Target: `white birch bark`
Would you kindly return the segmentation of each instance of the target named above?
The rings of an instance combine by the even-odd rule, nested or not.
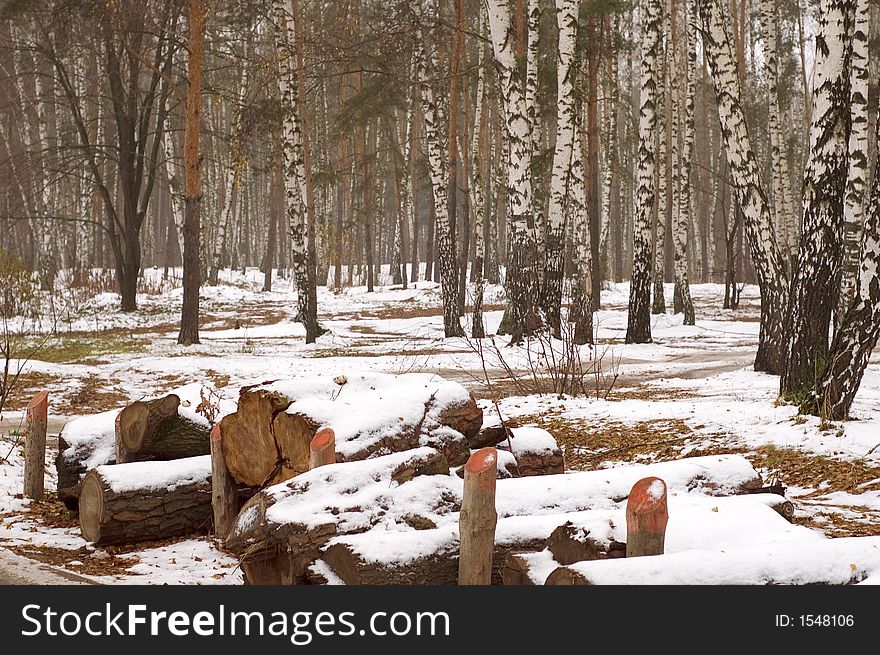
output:
[[[239,79],[239,90],[233,110],[235,117],[231,139],[230,161],[226,171],[224,188],[219,191],[228,190],[228,196],[224,204],[214,243],[209,278],[210,283],[216,285],[218,281],[218,277],[227,249],[227,237],[230,227],[234,222],[241,179],[247,163],[244,150],[240,142],[243,125],[242,121],[244,112],[248,82],[247,63],[241,67]]]
[[[787,325],[788,329],[786,360],[780,383],[781,396],[788,398],[799,396],[802,390],[814,388],[817,373],[824,365],[828,347],[828,331],[837,290],[836,280],[842,255],[843,201],[847,179],[849,123],[850,119],[849,67],[852,49],[852,27],[856,0],[821,0],[816,40],[816,59],[809,155],[804,177],[803,214],[803,232],[799,254],[792,281]]]
[[[435,225],[443,307],[445,337],[464,336],[458,313],[458,280],[455,248],[452,238],[452,228],[449,217],[448,202],[447,156],[444,147],[444,141],[441,137],[441,118],[436,95],[428,74],[429,55],[432,70],[436,70],[436,48],[429,47],[430,38],[421,31],[424,26],[421,19],[423,14],[420,0],[411,0],[413,12],[417,18],[420,33],[416,44],[418,77],[421,90],[421,102],[435,213]],[[433,0],[427,0],[427,13],[433,13]]]
[[[671,104],[668,90],[669,59],[671,51],[668,1],[661,0],[663,4],[663,20],[665,39],[661,32],[660,60],[657,78],[657,141],[656,174],[657,178],[656,205],[654,213],[654,238],[652,314],[662,314],[666,311],[664,290],[667,210],[669,203],[668,199],[669,143],[668,135]]]
[[[661,64],[661,29],[663,18],[663,9],[660,0],[647,0],[642,7],[643,14],[642,23],[640,92],[639,99],[639,137],[637,171],[636,205],[633,220],[633,265],[630,289],[626,343],[645,343],[651,341],[650,311],[651,251],[651,229],[655,200],[655,164],[656,148],[658,68]]]
[[[592,288],[592,245],[587,206],[587,183],[584,162],[585,142],[583,126],[579,123],[575,128],[570,171],[568,178],[568,201],[566,207],[572,231],[574,280],[572,286],[572,299],[569,320],[573,325],[572,342],[577,345],[594,343]]]
[[[850,82],[850,96],[851,126],[848,144],[848,158],[849,162],[844,200],[844,210],[843,259],[841,269],[841,279],[835,311],[835,324],[839,326],[848,307],[854,298],[859,276],[861,233],[863,227],[868,175],[868,76],[869,60],[868,37],[870,29],[870,3],[866,0],[856,0],[855,21],[852,39],[852,52]]]
[[[537,330],[543,322],[534,307],[538,294],[537,255],[535,239],[535,221],[533,213],[533,195],[531,173],[531,137],[522,81],[515,60],[509,0],[485,0],[492,44],[498,72],[505,117],[505,141],[507,145],[508,235],[507,273],[505,279],[510,305],[509,320],[514,342]]]
[[[488,112],[484,112],[484,105],[486,101],[486,65],[485,48],[481,43],[478,47],[478,75],[474,116],[474,131],[477,136],[471,141],[471,178],[469,186],[471,197],[471,209],[474,220],[474,255],[473,266],[474,292],[472,338],[483,338],[485,334],[482,312],[483,299],[485,284],[485,266],[486,252],[484,235],[485,229],[485,205],[483,163],[482,157],[488,137]],[[480,37],[485,38],[487,30],[485,12],[480,5]]]
[[[835,333],[827,358],[828,363],[817,383],[815,393],[810,410],[832,420],[840,420],[848,418],[852,404],[860,386],[864,372],[880,335],[880,176],[874,175],[871,196],[865,211],[860,250],[860,264],[854,296],[838,329]],[[879,123],[875,134],[880,134]]]
[[[788,164],[787,151],[780,123],[780,107],[778,87],[779,72],[778,59],[778,29],[776,0],[761,0],[759,6],[764,47],[765,68],[768,88],[768,127],[770,135],[774,221],[778,244],[787,245],[793,241],[789,232],[793,218],[793,212]]]
[[[745,220],[744,227],[762,296],[759,342],[755,365],[756,370],[778,374],[782,371],[784,350],[784,313],[788,297],[785,269],[776,240],[769,208],[760,178],[758,165],[750,140],[741,103],[741,92],[732,45],[725,19],[727,9],[721,0],[698,0],[703,44],[712,74],[728,167]]]
[[[688,272],[688,229],[692,219],[693,200],[692,185],[693,169],[692,162],[695,127],[696,57],[696,14],[693,0],[684,0],[684,17],[685,23],[684,58],[686,83],[684,89],[684,102],[685,106],[683,143],[680,155],[680,166],[677,163],[679,188],[677,196],[678,204],[674,214],[675,222],[673,229],[675,286],[675,311],[684,313],[684,325],[695,325],[694,308],[689,289]]]
[[[316,307],[310,306],[309,279],[308,273],[305,175],[300,101],[294,68],[293,43],[295,36],[295,15],[292,0],[273,0],[273,11],[275,22],[275,44],[278,61],[278,81],[282,110],[282,148],[286,210],[291,257],[297,294],[297,319],[303,322],[306,328],[306,343],[313,343],[317,337],[317,324]]]
[[[570,173],[575,130],[576,106],[574,78],[576,71],[574,59],[578,25],[577,0],[556,0],[556,12],[559,35],[557,54],[557,98],[556,141],[551,176],[547,222],[547,234],[545,268],[543,279],[542,308],[548,325],[554,334],[559,335],[564,263],[563,259],[566,227],[565,210],[568,177]]]
[[[540,42],[541,0],[527,0],[527,36],[526,59],[525,100],[531,138],[531,165],[534,166],[541,151],[543,140],[543,127],[538,98],[539,74],[538,67]],[[547,220],[544,209],[544,200],[537,191],[533,196],[533,206],[532,210],[535,220],[535,240],[539,259],[544,257],[547,239]],[[533,179],[538,179],[537,172],[533,169]],[[539,275],[543,282],[543,271],[539,270]]]

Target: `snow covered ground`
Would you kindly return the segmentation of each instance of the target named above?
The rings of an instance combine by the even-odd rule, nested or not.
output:
[[[602,309],[596,316],[598,345],[580,348],[579,395],[552,393],[552,380],[543,379],[553,361],[572,357],[572,351],[561,341],[533,343],[530,348],[510,347],[502,337],[481,347],[471,339],[443,339],[439,285],[422,281],[404,290],[383,285],[370,294],[361,286],[338,292],[319,288],[319,321],[328,331],[313,344],[305,345],[303,328],[294,321],[296,304],[290,281],[276,278],[273,292],[262,293],[262,272],[250,269],[246,273],[225,271],[218,286],[202,288],[202,344],[184,349],[175,343],[182,291],[158,269],[145,271],[149,294],[141,294],[137,312],[122,314],[117,294],[62,290],[42,318],[18,318],[15,326],[33,333],[57,332],[25,367],[21,383],[0,421],[0,545],[103,581],[162,583],[241,583],[235,560],[219,552],[207,539],[153,545],[147,549],[101,550],[84,543],[74,522],[49,502],[35,507],[20,497],[22,469],[17,436],[27,399],[40,388],[50,389],[50,434],[56,434],[64,421],[192,383],[204,384],[231,401],[243,385],[305,374],[333,377],[356,371],[437,373],[467,385],[479,400],[489,421],[499,409],[506,419],[547,429],[561,444],[569,469],[587,469],[705,454],[742,453],[770,479],[779,478],[796,504],[796,521],[811,535],[847,536],[880,535],[880,358],[873,359],[852,412],[859,420],[826,424],[777,402],[777,379],[751,370],[757,340],[759,300],[756,287],[745,287],[739,310],[722,310],[723,286],[710,284],[691,286],[697,309],[697,326],[686,326],[672,313],[652,317],[653,344],[624,345],[628,284],[616,284],[602,292]],[[493,333],[501,321],[505,295],[500,287],[491,286],[485,298],[487,332]],[[53,489],[55,444],[51,440],[47,461],[48,486]],[[671,307],[672,284],[665,290]]]

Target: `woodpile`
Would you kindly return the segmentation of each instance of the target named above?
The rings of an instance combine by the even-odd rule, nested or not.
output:
[[[469,455],[468,440],[478,433],[482,422],[482,412],[468,391],[460,385],[426,374],[387,375],[383,374],[359,374],[328,379],[307,378],[269,382],[241,389],[237,410],[221,421],[223,452],[230,474],[240,484],[259,487],[280,483],[309,470],[311,440],[320,427],[332,427],[335,433],[335,458],[337,462],[356,461],[384,454],[414,449],[422,445],[432,446],[443,452],[451,467],[463,464]]]
[[[447,472],[445,456],[434,448],[422,448],[361,461],[323,466],[255,495],[243,508],[232,527],[225,546],[240,558],[249,582],[268,581],[308,582],[310,566],[319,559],[346,584],[370,583],[409,584],[415,581],[453,583],[457,578],[459,542],[458,528],[464,481]],[[507,555],[524,550],[536,551],[546,548],[548,538],[568,521],[581,528],[587,526],[595,555],[612,558],[621,548],[623,517],[619,502],[625,501],[633,484],[647,473],[663,474],[673,490],[686,494],[690,488],[710,493],[731,494],[760,485],[760,478],[746,460],[737,456],[718,456],[609,470],[497,480],[497,516],[491,582],[500,584]]]
[[[154,540],[197,533],[207,534],[212,523],[211,486],[211,460],[209,455],[166,462],[143,462],[100,466],[89,471],[83,480],[79,502],[79,517],[81,530],[86,540],[99,545],[112,545]]]

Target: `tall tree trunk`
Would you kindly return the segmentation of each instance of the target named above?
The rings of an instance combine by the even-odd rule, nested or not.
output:
[[[671,100],[672,95],[668,78],[671,73],[669,64],[672,50],[671,37],[671,23],[669,7],[669,0],[661,0],[663,4],[662,11],[663,15],[660,42],[660,55],[658,60],[656,113],[657,119],[657,152],[655,168],[656,184],[656,195],[654,215],[653,288],[651,314],[662,314],[666,312],[664,288],[666,251],[666,230],[669,202],[668,196],[669,160],[669,131],[673,118],[671,114],[672,105]]]
[[[559,34],[557,54],[557,101],[556,142],[552,167],[547,228],[545,268],[541,304],[548,326],[555,335],[560,336],[560,325],[566,225],[565,209],[568,181],[571,169],[577,110],[574,81],[577,69],[574,60],[578,26],[577,0],[556,0],[556,11]]]
[[[780,394],[786,398],[798,398],[800,394],[813,388],[826,363],[831,314],[837,294],[837,278],[842,252],[843,202],[847,179],[847,149],[850,121],[849,69],[852,50],[852,29],[856,0],[822,0],[816,41],[816,70],[813,100],[809,158],[805,173],[803,231],[798,260],[791,283],[786,361],[780,383]]]
[[[651,260],[651,226],[655,204],[655,160],[657,132],[657,97],[658,75],[662,54],[661,35],[663,20],[663,8],[660,0],[648,0],[643,6],[643,26],[641,48],[641,67],[636,206],[633,222],[633,262],[628,311],[626,343],[646,343],[651,341],[650,300]]]
[[[526,57],[525,100],[531,138],[531,170],[533,182],[532,211],[535,222],[535,237],[538,261],[545,257],[545,251],[548,227],[544,209],[546,199],[537,191],[538,184],[533,181],[541,179],[539,166],[543,137],[543,128],[538,98],[539,78],[540,28],[542,9],[540,0],[527,0],[526,17],[527,36]],[[543,282],[543,271],[538,268],[539,281]]]
[[[458,300],[458,283],[453,226],[450,219],[449,180],[449,170],[441,139],[441,125],[442,119],[434,89],[428,77],[428,51],[429,35],[422,32],[416,46],[418,57],[418,79],[421,86],[422,110],[425,126],[425,133],[434,202],[434,213],[440,272],[441,294],[443,303],[444,331],[446,337],[464,336],[464,332],[459,321]],[[424,28],[421,21],[422,13],[420,0],[412,0],[412,10],[418,20],[419,29]],[[436,67],[435,47],[430,47],[430,62],[435,72]]]
[[[199,289],[201,280],[199,256],[200,246],[200,213],[202,196],[200,156],[201,104],[201,85],[204,50],[206,8],[204,0],[189,0],[188,72],[185,111],[186,115],[184,144],[185,196],[183,299],[181,322],[178,343],[186,346],[199,343]]]
[[[515,59],[509,0],[486,0],[487,13],[493,50],[499,74],[500,90],[504,100],[505,134],[508,149],[507,170],[508,253],[505,283],[509,300],[509,325],[514,343],[541,328],[542,320],[535,307],[538,296],[538,263],[533,206],[531,171],[531,138],[522,82]]]
[[[847,418],[872,352],[880,336],[880,175],[874,175],[870,200],[865,211],[862,235],[859,277],[854,296],[836,332],[827,357],[827,363],[816,385],[815,396],[809,406],[803,408],[833,420],[841,420]],[[880,123],[875,132],[880,135]]]
[[[478,75],[474,116],[474,130],[476,137],[472,139],[470,156],[471,160],[470,200],[474,221],[474,255],[472,273],[474,285],[473,316],[471,337],[476,338],[483,338],[485,334],[482,312],[483,299],[485,284],[485,206],[483,166],[484,162],[483,154],[488,140],[488,112],[483,109],[486,102],[486,66],[485,47],[481,42],[478,46]],[[479,9],[480,38],[485,38],[487,29],[485,11],[481,5]]]
[[[307,220],[305,201],[306,197],[300,98],[294,68],[295,11],[292,0],[273,0],[273,10],[275,22],[275,44],[278,63],[278,83],[281,100],[282,120],[282,149],[284,170],[285,204],[290,242],[290,251],[297,296],[297,320],[302,321],[306,330],[306,343],[314,343],[318,335],[317,308],[312,302],[314,294],[309,292]]]
[[[846,187],[844,196],[843,253],[838,296],[835,308],[835,324],[838,328],[848,308],[855,296],[859,275],[861,236],[864,219],[868,174],[868,73],[869,63],[868,36],[870,29],[870,3],[866,0],[856,0],[855,21],[852,38],[852,52],[850,82],[851,129],[848,144],[848,167]]]
[[[694,149],[695,121],[696,65],[696,15],[694,1],[684,0],[684,16],[686,24],[685,52],[686,70],[684,131],[683,146],[681,152],[681,168],[679,178],[678,206],[674,215],[676,219],[673,231],[676,302],[675,311],[684,313],[683,325],[695,325],[694,308],[689,289],[688,274],[688,228],[690,224],[694,205],[692,160]]]
[[[780,123],[780,104],[778,86],[779,75],[778,54],[778,29],[776,0],[760,0],[760,14],[763,36],[765,65],[768,87],[768,128],[770,135],[774,221],[778,243],[784,246],[790,242],[794,210],[792,204],[788,165],[787,150]]]
[[[756,157],[752,149],[741,101],[741,94],[735,59],[725,20],[725,8],[720,0],[698,0],[699,4],[703,45],[712,74],[728,167],[745,220],[744,225],[761,292],[761,318],[758,349],[754,365],[755,370],[776,374],[782,373],[785,343],[784,317],[788,296],[786,271],[776,240],[769,208],[760,178]]]

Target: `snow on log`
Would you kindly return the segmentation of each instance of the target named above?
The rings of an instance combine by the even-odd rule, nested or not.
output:
[[[722,550],[689,550],[652,557],[628,558],[612,560],[581,562],[557,569],[547,578],[547,584],[629,584],[633,585],[656,584],[661,585],[702,584],[725,585],[794,585],[817,584],[845,585],[858,582],[880,572],[880,537],[851,537],[780,543],[768,543]]]
[[[211,457],[207,455],[162,462],[141,462],[100,466],[89,471],[83,479],[79,502],[79,515],[81,530],[85,539],[99,545],[122,544],[161,539],[195,533],[207,533],[212,523],[211,480]]]
[[[466,440],[478,432],[482,423],[482,411],[462,385],[428,374],[401,374],[360,373],[330,377],[308,377],[271,382],[241,389],[237,412],[224,418],[222,425],[224,455],[231,474],[238,482],[250,486],[263,486],[282,482],[309,470],[310,442],[320,428],[330,427],[335,431],[336,462],[355,461],[424,446],[434,447],[444,452],[450,465],[463,465],[469,454]]]
[[[429,475],[446,472],[437,465],[438,452],[426,447],[362,461],[324,466],[258,493],[245,505],[232,528],[226,546],[245,563],[261,559],[272,563],[279,552],[284,565],[270,564],[285,570],[292,559],[293,578],[300,578],[324,546],[364,533],[363,544],[386,532],[393,543],[405,544],[404,535],[410,533],[409,539],[450,538],[449,548],[456,549],[463,482],[457,475]],[[604,470],[502,480],[497,481],[496,572],[504,561],[498,558],[498,546],[521,549],[526,542],[533,549],[541,549],[551,532],[567,521],[588,526],[592,537],[610,549],[612,542],[624,542],[624,514],[620,503],[626,499],[633,484],[647,475],[663,476],[672,494],[690,497],[686,492],[730,494],[761,484],[759,476],[744,458],[732,454]],[[372,561],[358,535],[358,555],[365,563]],[[383,568],[398,569],[399,560],[385,558]],[[704,507],[708,523],[717,514]],[[776,514],[768,509],[766,513],[793,529]],[[601,517],[588,522],[579,512]],[[711,503],[723,503],[724,498],[711,498]],[[758,502],[749,506],[763,508]],[[405,485],[399,480],[409,478]]]
[[[370,529],[371,515],[389,506],[395,489],[416,485],[423,475],[450,480],[448,464],[444,455],[435,449],[423,447],[417,449],[356,462],[318,467],[284,483],[270,487],[254,495],[244,506],[230,529],[225,545],[228,550],[238,555],[248,583],[259,584],[258,580],[273,580],[300,579],[327,540],[339,532],[352,533]],[[343,522],[342,531],[338,529],[337,522]]]
[[[134,401],[119,411],[116,424],[116,463],[157,460],[170,460],[209,454],[210,450],[210,424],[204,417],[181,406],[181,397],[173,393],[159,398]]]
[[[98,466],[115,463],[115,420],[120,410],[113,410],[71,420],[65,424],[59,436],[59,452],[56,458],[57,482],[57,494],[69,509],[76,510],[78,506],[81,482],[87,470]]]

